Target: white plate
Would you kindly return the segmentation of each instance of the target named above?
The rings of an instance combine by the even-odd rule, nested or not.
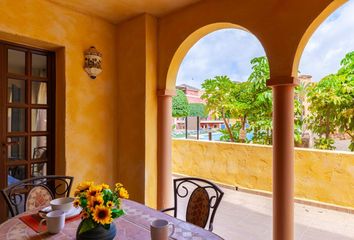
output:
[[[65,212],[65,219],[71,218],[76,216],[79,215],[82,209],[81,207],[77,208],[73,207],[67,212]],[[52,210],[51,206],[47,206],[49,207],[46,207],[40,210],[42,211],[38,213],[41,215],[39,216],[44,217],[45,215],[45,213],[47,213],[51,211],[52,211]]]
[[[76,207],[72,207],[69,211],[65,213],[65,218],[67,219],[72,218],[80,214],[80,213],[82,209],[81,207],[75,208]]]

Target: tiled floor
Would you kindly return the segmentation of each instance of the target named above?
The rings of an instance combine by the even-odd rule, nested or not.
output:
[[[228,189],[223,189],[225,194],[217,213],[214,222],[214,232],[221,236],[227,240],[272,240],[272,199],[267,197],[246,193]],[[354,214],[350,214],[295,203],[295,240],[354,240]]]

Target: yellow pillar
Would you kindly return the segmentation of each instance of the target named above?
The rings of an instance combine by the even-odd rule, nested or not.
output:
[[[296,80],[292,77],[279,77],[277,78],[271,78],[267,83],[267,85],[272,87],[273,93],[273,240],[294,240],[294,174],[294,88],[296,85]]]
[[[171,137],[172,125],[172,96],[175,94],[174,91],[164,90],[159,90],[158,93],[158,164],[157,168],[158,174],[157,183],[157,190],[158,194],[157,203],[157,208],[162,209],[167,208],[172,206],[172,198],[173,194],[172,181],[172,159],[171,155],[172,151],[172,141]]]
[[[156,18],[146,14],[141,15],[121,23],[117,27],[117,64],[118,86],[117,91],[118,117],[118,157],[116,165],[116,179],[127,186],[131,199],[142,203],[154,208],[156,207],[157,185],[157,100],[156,92],[157,86],[157,22]]]

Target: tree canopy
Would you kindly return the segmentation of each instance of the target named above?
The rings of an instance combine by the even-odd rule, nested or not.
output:
[[[338,82],[340,83],[341,87],[337,94],[341,97],[338,111],[337,120],[337,125],[339,126],[339,130],[348,134],[351,138],[351,142],[348,148],[352,151],[354,151],[354,51],[347,53],[341,62],[341,68],[339,69],[337,74],[338,78]]]
[[[257,57],[251,60],[252,69],[253,71],[248,79],[249,87],[248,94],[250,97],[249,105],[251,109],[248,118],[250,129],[253,133],[253,137],[252,142],[256,143],[272,145],[272,93],[271,88],[266,86],[266,82],[270,76],[269,64],[267,58],[264,56],[261,57]]]
[[[330,138],[330,134],[334,133],[336,129],[336,125],[335,120],[337,112],[336,106],[337,104],[338,98],[336,95],[337,81],[335,75],[330,75],[321,80],[317,84],[313,84],[309,87],[308,100],[310,103],[309,109],[310,113],[307,119],[308,127],[315,134],[319,135],[319,139],[315,139],[315,147],[321,149],[335,149],[334,145],[333,147],[334,140]]]
[[[234,82],[227,76],[216,76],[203,82],[202,87],[205,93],[201,96],[206,102],[206,107],[202,104],[188,104],[187,99],[182,91],[178,90],[177,95],[173,100],[173,116],[206,116],[207,111],[217,119],[223,119],[226,129],[220,131],[224,134],[221,139],[232,142],[239,141],[244,142],[246,133],[252,133],[248,142],[264,144],[272,144],[272,90],[265,85],[270,76],[269,64],[266,56],[251,59],[252,72],[246,82]],[[315,140],[315,147],[321,149],[334,149],[334,143],[333,134],[338,132],[347,134],[351,137],[350,150],[354,152],[354,51],[346,54],[342,60],[338,72],[325,77],[317,83],[308,84],[303,82],[295,88],[294,137],[295,142],[300,143],[304,126],[310,130],[318,136]],[[309,116],[304,115],[304,102],[309,102]],[[236,119],[234,123],[230,125],[230,119]]]
[[[206,99],[207,101],[206,105],[207,111],[211,112],[216,118],[222,118],[229,134],[231,142],[234,142],[234,137],[229,124],[228,117],[230,117],[231,110],[233,106],[234,99],[232,95],[232,92],[235,85],[230,79],[229,77],[225,76],[216,76],[212,79],[207,79],[202,83],[202,87],[205,91],[201,97],[202,99]]]
[[[202,98],[206,100],[208,110],[212,111],[216,117],[222,117],[227,128],[225,131],[221,131],[225,135],[221,138],[224,140],[246,142],[245,136],[247,132],[252,133],[252,138],[248,141],[261,144],[272,144],[272,92],[270,88],[265,85],[270,76],[269,65],[266,56],[261,57],[257,57],[251,60],[252,72],[246,82],[234,82],[226,76],[217,76],[213,79],[205,80],[201,87],[206,91]],[[302,105],[298,99],[295,99],[295,141],[301,141],[303,116]],[[228,118],[236,119],[236,123],[232,125],[229,122]]]
[[[212,111],[217,117],[222,117],[227,129],[228,136],[224,136],[223,139],[228,139],[231,141],[239,141],[244,142],[246,133],[246,124],[249,123],[249,131],[253,132],[252,142],[266,144],[271,144],[272,140],[272,96],[271,89],[266,86],[266,81],[269,77],[269,67],[267,59],[263,56],[251,60],[252,67],[253,71],[247,81],[242,83],[232,81],[226,76],[217,76],[213,79],[205,80],[201,87],[206,91],[202,98],[206,100],[208,110]],[[237,120],[237,124],[230,125],[227,118],[233,118]],[[242,130],[243,134],[239,134]]]
[[[172,116],[175,117],[185,117],[189,115],[189,106],[187,98],[185,94],[182,90],[177,89],[176,94],[176,96],[173,96],[172,101]]]
[[[206,112],[206,108],[205,104],[201,103],[190,103],[189,105],[190,113],[189,111],[189,116],[193,117],[197,117],[197,116],[205,118],[206,117],[208,117],[208,113]]]
[[[308,96],[310,115],[307,120],[308,126],[311,130],[319,136],[319,138],[315,139],[315,147],[321,149],[336,149],[333,145],[334,141],[331,134],[335,133],[337,131],[348,134],[351,138],[350,150],[354,152],[354,51],[347,54],[341,61],[341,67],[337,73],[326,76],[317,83],[312,84],[309,88]]]

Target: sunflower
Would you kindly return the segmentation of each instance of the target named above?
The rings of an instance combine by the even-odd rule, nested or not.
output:
[[[82,211],[81,213],[81,217],[82,219],[86,219],[89,218],[89,213],[85,211]]]
[[[112,221],[113,220],[111,216],[111,209],[103,206],[96,206],[94,210],[93,211],[93,219],[96,223],[101,224],[110,224]]]
[[[73,203],[73,205],[76,209],[77,208],[80,206],[80,200],[79,199],[75,199]]]
[[[100,206],[103,205],[104,201],[102,197],[103,196],[96,196],[98,197],[94,197],[90,198],[89,207],[91,208],[92,212],[93,210],[96,206]]]
[[[116,183],[115,186],[115,191],[118,192],[119,192],[119,189],[124,186],[122,185],[124,184],[118,183]]]
[[[81,191],[79,190],[75,190],[74,195],[76,197],[78,197],[81,193]]]
[[[81,182],[77,187],[77,190],[80,191],[84,191],[90,188],[93,184],[93,182],[89,181],[83,181],[85,182]]]
[[[117,183],[115,184],[116,188],[119,188],[123,186],[123,184],[121,183]]]
[[[103,184],[105,183],[101,184],[102,189],[109,189],[109,185],[107,184]]]
[[[119,196],[122,198],[128,199],[129,197],[129,195],[127,191],[124,187],[121,187],[119,190]]]
[[[115,205],[114,204],[112,201],[108,201],[106,204],[107,207],[111,208]]]
[[[99,196],[99,195],[102,190],[102,186],[96,186],[92,185],[89,187],[88,194],[87,193],[88,197],[95,197]]]

